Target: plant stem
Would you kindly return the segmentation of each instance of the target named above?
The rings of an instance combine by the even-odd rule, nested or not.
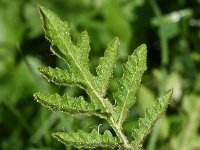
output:
[[[127,138],[123,132],[122,130],[122,126],[120,125],[116,122],[115,121],[112,116],[108,118],[108,121],[113,128],[115,132],[120,139],[120,141],[121,139],[123,143],[123,147],[128,150],[131,149],[129,150],[133,149],[131,148],[131,144],[129,142]],[[99,99],[107,113],[110,113],[109,109],[107,107],[104,102],[105,100],[105,99],[101,97],[95,89],[88,80],[87,80],[90,87],[93,92],[98,99]]]
[[[75,64],[77,68],[80,72],[86,83],[88,87],[91,91],[92,92],[89,92],[86,90],[89,96],[92,97],[96,97],[101,103],[107,113],[110,114],[109,108],[107,107],[105,102],[106,100],[97,92],[95,86],[90,82],[91,80],[89,76],[88,78],[87,74],[86,76],[80,65],[76,60],[73,55],[69,50],[68,53],[72,59],[74,64]],[[118,137],[124,144],[124,148],[127,149],[131,149],[131,145],[122,130],[122,127],[118,125],[118,122],[117,124],[111,115],[108,119],[109,122],[111,126],[112,126]],[[69,46],[65,44],[66,47],[70,49],[72,48],[70,47]],[[65,43],[63,40],[62,43]],[[62,39],[62,37],[59,38]]]
[[[79,63],[76,62],[76,60],[73,55],[69,52],[69,54],[73,60],[74,62],[74,63],[79,70],[85,80],[86,83],[88,87],[92,92],[88,92],[88,93],[90,96],[91,97],[97,97],[101,103],[107,113],[110,114],[109,108],[106,105],[105,101],[106,101],[96,90],[95,86],[91,83],[89,78],[84,73],[84,72],[80,66]],[[124,133],[123,133],[121,125],[120,125],[116,122],[115,121],[111,115],[108,119],[108,120],[110,124],[113,128],[119,139],[122,140],[123,144],[123,147],[126,149],[132,149],[131,146],[131,145],[128,140]],[[67,45],[66,46],[67,48]],[[91,95],[92,94],[94,95]]]

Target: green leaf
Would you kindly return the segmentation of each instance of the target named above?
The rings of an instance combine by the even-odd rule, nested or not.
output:
[[[68,63],[70,71],[73,70],[74,74],[83,78],[84,81],[85,79],[87,83],[87,78],[93,78],[93,77],[89,71],[89,67],[85,66],[88,62],[88,58],[87,58],[89,50],[84,50],[81,50],[73,44],[71,40],[70,31],[69,27],[67,23],[60,20],[60,19],[56,14],[45,8],[41,6],[38,6],[43,21],[43,25],[46,37],[51,43],[52,44],[51,46],[52,52],[63,59]],[[86,41],[86,43],[83,44],[87,45],[87,40],[88,41],[86,34],[84,35],[80,35],[83,36],[79,39]],[[88,48],[87,47],[86,45],[86,49]]]
[[[124,65],[124,72],[123,76],[120,80],[118,84],[118,89],[116,93],[114,93],[114,97],[117,103],[117,108],[115,114],[116,112],[118,116],[118,120],[119,124],[122,124],[126,118],[129,110],[134,104],[136,100],[135,98],[137,90],[139,89],[142,76],[147,67],[146,68],[147,49],[145,44],[143,44],[137,48],[132,55],[128,58],[128,62]]]
[[[104,54],[104,57],[102,57],[101,56],[99,65],[96,70],[98,78],[98,81],[101,86],[101,91],[100,91],[102,96],[104,97],[106,93],[106,91],[108,87],[109,82],[113,74],[113,70],[117,59],[118,53],[119,44],[119,40],[120,39],[116,38],[108,45],[108,47]]]
[[[113,149],[118,146],[117,138],[113,137],[113,136],[109,130],[106,130],[103,135],[99,134],[96,130],[94,130],[90,133],[85,132],[81,130],[77,131],[79,132],[74,132],[70,133],[62,132],[53,133],[53,136],[63,143],[69,145],[67,144],[74,146],[72,147],[83,148],[93,148],[91,149],[98,147],[108,147]]]
[[[75,98],[70,96],[66,94],[63,96],[58,95],[60,94],[50,94],[40,93],[36,93],[35,95],[34,93],[34,98],[43,105],[55,111],[60,111],[74,115],[76,114],[89,115],[94,115],[104,118],[108,117],[108,114],[100,111],[100,108],[97,108],[91,103],[86,102],[82,96]]]
[[[138,122],[138,127],[134,128],[133,128],[132,132],[132,136],[134,139],[135,140],[131,143],[133,147],[137,150],[139,150],[142,146],[142,142],[143,144],[144,139],[150,132],[152,128],[155,123],[161,116],[165,111],[170,101],[172,94],[172,90],[169,90],[165,95],[158,99],[157,103],[154,106],[153,104],[153,108],[149,109],[145,112],[145,116],[144,118],[140,118]]]
[[[82,32],[79,37],[76,46],[72,43],[68,24],[60,20],[58,16],[49,10],[39,5],[39,9],[41,16],[46,36],[52,44],[51,49],[53,53],[64,60],[68,65],[66,69],[53,68],[49,67],[40,69],[40,71],[48,80],[60,85],[78,86],[87,92],[91,101],[90,103],[84,100],[83,96],[77,97],[72,97],[66,94],[63,96],[56,94],[51,95],[47,94],[37,93],[34,95],[35,99],[45,106],[55,111],[62,111],[70,114],[95,115],[105,119],[114,131],[117,137],[113,137],[111,133],[107,131],[102,135],[95,130],[91,133],[87,133],[83,131],[79,131],[76,133],[67,133],[59,132],[54,134],[55,137],[65,144],[69,144],[79,148],[85,147],[86,148],[104,147],[115,148],[116,146],[127,150],[131,149],[132,150],[139,149],[144,138],[150,131],[151,128],[160,115],[163,113],[166,108],[172,92],[170,92],[159,100],[158,104],[153,107],[153,109],[147,112],[144,119],[140,119],[139,123],[139,127],[133,130],[133,136],[135,140],[131,143],[124,133],[122,125],[128,114],[129,109],[134,105],[136,93],[140,86],[142,75],[146,69],[146,60],[147,54],[146,45],[143,44],[136,49],[133,54],[129,57],[127,62],[124,66],[124,73],[122,77],[118,82],[117,91],[113,94],[117,105],[114,107],[106,95],[109,82],[113,74],[113,70],[117,59],[119,43],[118,37],[111,41],[102,58],[100,58],[99,66],[96,68],[97,76],[95,76],[90,72],[88,63],[89,59],[88,57],[90,52],[89,37],[87,32]]]
[[[46,67],[42,67],[44,68],[39,68],[39,70],[46,79],[56,84],[65,86],[68,85],[76,85],[82,88],[84,87],[80,85],[84,84],[83,83],[83,82],[79,76],[77,76],[72,72],[70,72],[66,69],[64,70],[57,67],[56,68]]]
[[[101,105],[105,108],[105,103],[103,98],[99,92],[101,88],[98,83],[95,76],[94,76],[90,73],[89,68],[90,67],[86,66],[88,63],[89,43],[89,36],[88,38],[86,31],[81,34],[77,43],[78,48],[72,43],[70,35],[70,31],[68,26],[66,22],[61,21],[59,17],[57,15],[46,8],[39,6],[39,10],[43,21],[43,25],[47,39],[51,42],[52,46],[51,45],[53,53],[65,60],[65,62],[67,62],[70,74],[71,73],[73,73],[73,77],[77,77],[81,81],[79,86],[84,88],[89,96],[93,104],[97,105]],[[80,44],[81,40],[84,43]],[[84,49],[79,49],[82,48]]]
[[[80,61],[80,62],[84,63],[82,65],[86,68],[88,68],[88,62],[89,58],[88,60],[90,50],[89,39],[88,33],[85,31],[86,32],[82,32],[78,39],[77,46],[80,50],[80,53],[76,56],[79,57]]]

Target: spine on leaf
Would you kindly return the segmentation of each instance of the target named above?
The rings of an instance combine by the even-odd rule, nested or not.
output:
[[[138,126],[132,130],[133,139],[128,139],[124,133],[122,124],[127,118],[129,110],[135,103],[136,92],[138,91],[143,74],[146,69],[146,65],[147,49],[145,44],[143,44],[136,49],[133,54],[129,57],[127,62],[124,66],[124,73],[122,78],[118,82],[118,90],[113,95],[117,105],[113,106],[110,101],[106,96],[106,93],[113,74],[113,70],[118,56],[119,39],[115,38],[112,40],[105,51],[104,56],[100,58],[99,65],[96,69],[97,75],[96,77],[90,72],[88,64],[89,60],[88,56],[90,51],[89,38],[87,31],[81,33],[76,44],[74,44],[71,40],[69,25],[65,22],[61,21],[57,15],[46,8],[38,5],[46,37],[51,43],[51,51],[67,63],[68,67],[65,69],[47,67],[41,68],[39,70],[47,80],[51,81],[56,84],[64,86],[77,86],[85,90],[90,98],[90,102],[86,101],[83,96],[73,97],[67,94],[61,96],[58,94],[52,94],[38,93],[34,94],[34,98],[43,105],[54,111],[61,111],[73,115],[95,115],[104,119],[107,121],[115,132],[115,137],[108,129],[101,135],[94,129],[90,134],[83,131],[73,132],[72,133],[60,132],[54,133],[53,136],[63,143],[71,145],[78,148],[87,148],[106,147],[111,148],[120,147],[126,150],[136,150],[141,148],[144,138],[150,131],[155,122],[164,112],[169,102],[172,93],[171,91],[159,99],[155,106],[147,111],[145,117],[139,120]]]

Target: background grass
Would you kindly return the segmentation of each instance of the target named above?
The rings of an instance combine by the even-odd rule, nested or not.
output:
[[[120,66],[121,63],[127,61],[127,55],[132,53],[134,49],[142,43],[146,43],[148,47],[148,70],[145,74],[141,88],[138,94],[138,100],[137,104],[131,111],[127,122],[124,126],[127,134],[134,125],[137,118],[144,115],[144,109],[152,105],[156,97],[160,95],[165,91],[170,88],[174,89],[173,99],[164,117],[158,122],[151,135],[146,139],[144,149],[151,150],[200,150],[200,57],[200,0],[91,0],[49,0],[47,1],[37,1],[41,4],[56,12],[63,20],[67,20],[70,24],[72,35],[75,43],[80,32],[86,30],[90,33],[92,50],[90,54],[91,66],[92,71],[98,63],[98,58],[103,55],[104,50],[109,42],[114,36],[118,36],[121,42],[118,66],[115,72],[115,77],[120,77],[122,73]],[[89,131],[100,126],[100,132],[109,127],[104,121],[94,117],[72,117],[68,115],[57,112],[53,112],[41,106],[33,100],[33,93],[40,91],[51,93],[58,93],[62,94],[67,92],[73,95],[78,95],[83,92],[76,88],[60,87],[47,82],[39,73],[37,68],[43,66],[56,66],[65,67],[63,61],[57,59],[49,50],[49,44],[44,37],[38,12],[35,0],[1,0],[0,3],[0,149],[5,150],[9,150],[13,149],[18,150],[28,150],[45,149],[51,150],[65,149],[69,150],[74,148],[62,145],[51,137],[52,131],[69,131],[81,129]],[[113,80],[110,87],[110,91],[114,90],[115,84],[115,80]]]

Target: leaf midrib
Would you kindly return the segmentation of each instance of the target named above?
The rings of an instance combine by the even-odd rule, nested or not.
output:
[[[82,75],[86,81],[86,82],[97,97],[100,101],[102,104],[104,108],[107,113],[110,113],[109,109],[106,106],[104,102],[105,99],[101,97],[89,81],[87,77],[85,76],[84,71],[82,71],[81,67],[80,67],[74,58],[68,47],[61,37],[60,34],[57,34],[58,36],[61,40],[64,45],[68,50],[69,54],[74,62],[74,63],[80,71]],[[120,137],[124,143],[124,147],[128,148],[129,149],[131,148],[131,144],[129,142],[127,138],[122,131],[120,124],[116,123],[111,115],[108,119],[110,120],[113,125],[113,126],[115,129],[115,131]],[[54,26],[48,18],[50,24],[51,24],[53,28]],[[54,29],[55,31],[55,28]],[[72,44],[73,46],[73,43]]]
[[[122,111],[120,115],[119,122],[119,124],[122,124],[122,120],[123,114],[125,110],[125,108],[128,108],[126,107],[127,103],[126,102],[129,94],[131,90],[128,88],[127,91],[126,97],[124,101],[125,101],[123,106]],[[134,73],[132,79],[133,77],[133,79],[131,83],[134,81],[136,73],[138,70],[138,64],[140,63],[137,63],[136,66],[136,71]],[[135,98],[134,97],[134,99],[135,99]]]

